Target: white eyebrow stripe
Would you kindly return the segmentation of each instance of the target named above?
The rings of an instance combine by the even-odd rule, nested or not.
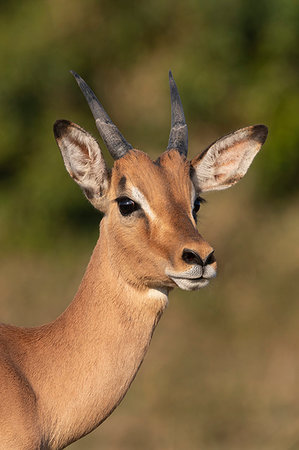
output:
[[[140,192],[138,188],[134,186],[132,186],[131,190],[133,199],[138,203],[140,204],[143,209],[148,215],[152,220],[156,219],[156,215],[155,214],[150,207],[150,206],[147,200],[144,195]]]

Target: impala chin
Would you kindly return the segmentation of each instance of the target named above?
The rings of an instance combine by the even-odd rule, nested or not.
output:
[[[180,278],[176,278],[170,277],[175,283],[177,286],[184,290],[190,291],[193,290],[197,290],[204,287],[208,285],[209,281],[209,279],[204,278],[192,279]]]
[[[180,288],[184,290],[188,290],[188,291],[201,289],[209,284],[209,280],[216,277],[216,268],[209,266],[203,268],[199,266],[193,266],[190,270],[183,272],[172,272],[166,271],[167,276]]]

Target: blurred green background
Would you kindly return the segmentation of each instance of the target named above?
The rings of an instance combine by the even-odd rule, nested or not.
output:
[[[151,347],[139,374],[121,405],[99,429],[71,447],[75,449],[216,450],[299,449],[299,138],[298,116],[299,98],[299,3],[292,0],[209,0],[162,1],[78,0],[6,1],[0,0],[0,59],[1,73],[0,96],[0,259],[1,321],[22,325],[36,325],[54,319],[72,299],[97,238],[100,215],[88,203],[66,173],[52,134],[52,123],[61,117],[76,122],[97,136],[92,116],[69,70],[76,70],[93,88],[130,143],[155,157],[167,147],[170,119],[168,71],[171,67],[179,88],[189,126],[190,157],[222,135],[253,123],[266,123],[270,131],[267,142],[243,181],[231,190],[207,195],[208,204],[201,211],[198,224],[202,233],[216,249],[219,266],[219,277],[201,292],[187,293],[177,290],[171,294],[169,306],[155,333]]]

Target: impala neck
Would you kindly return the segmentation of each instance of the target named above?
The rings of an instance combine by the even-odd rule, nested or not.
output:
[[[33,357],[37,367],[32,369],[31,376],[35,375],[35,379],[30,380],[36,389],[40,404],[42,428],[46,439],[55,448],[59,448],[75,440],[91,431],[108,416],[119,403],[131,384],[148,348],[153,331],[167,303],[167,295],[161,291],[152,289],[137,289],[125,283],[113,269],[109,260],[109,238],[106,234],[105,226],[101,225],[101,236],[95,248],[88,266],[75,298],[67,309],[56,321],[39,329],[39,335]]]

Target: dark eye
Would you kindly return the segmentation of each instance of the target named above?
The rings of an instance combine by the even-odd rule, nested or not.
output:
[[[200,199],[199,197],[195,199],[193,209],[193,213],[195,214],[199,211],[201,204],[201,197]]]
[[[116,200],[117,201],[120,212],[123,216],[127,216],[131,214],[135,211],[139,209],[141,209],[140,208],[139,204],[127,197],[121,197]]]
[[[202,203],[206,202],[205,201],[203,198],[199,197],[197,197],[194,202],[193,209],[192,213],[195,220],[196,222],[196,215],[200,208]]]

